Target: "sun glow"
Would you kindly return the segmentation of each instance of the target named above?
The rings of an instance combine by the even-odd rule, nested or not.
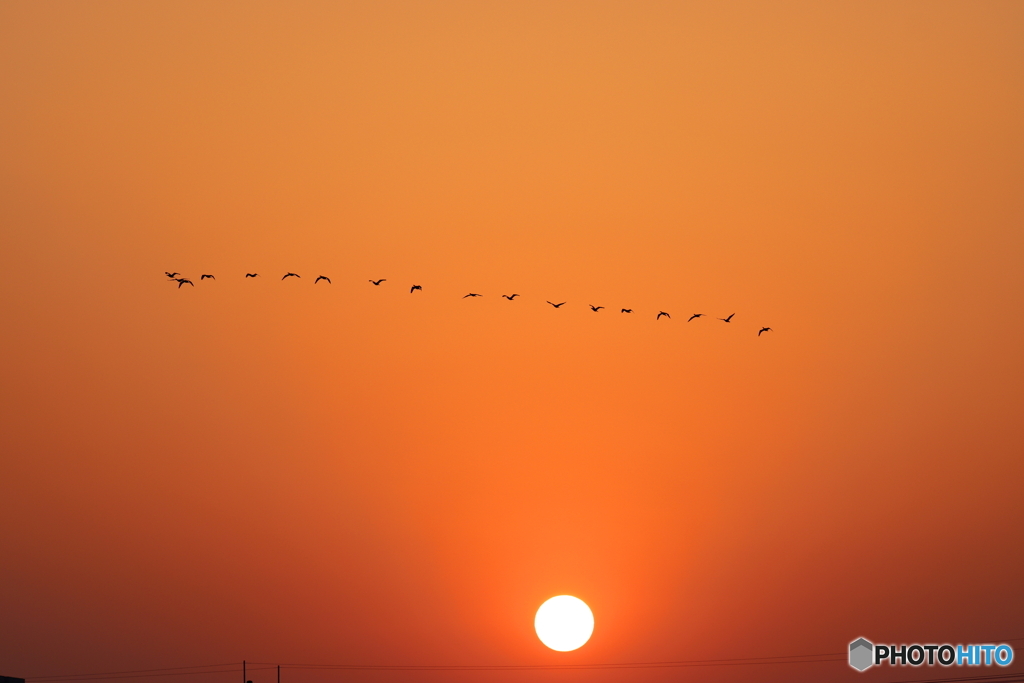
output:
[[[567,595],[560,595],[549,599],[542,604],[535,615],[535,630],[540,640],[548,647],[557,651],[572,651],[584,645],[591,637],[594,626],[594,619],[592,611],[581,599]]]

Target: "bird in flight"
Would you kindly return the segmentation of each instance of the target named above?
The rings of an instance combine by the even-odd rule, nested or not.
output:
[[[253,278],[258,276],[258,273],[246,273],[245,276],[245,278]]]
[[[633,313],[633,311],[634,310],[630,309],[623,308],[622,310],[621,308],[621,313]]]
[[[762,327],[758,332],[758,337],[764,332],[770,331],[774,331],[769,327]]]
[[[730,315],[726,318],[722,318],[718,319],[728,323],[731,322],[732,317],[736,314],[734,313]]]
[[[558,308],[565,304],[567,302],[563,302],[556,304],[552,302],[548,301],[546,302],[553,306],[553,307],[557,309]]]
[[[410,293],[412,293],[417,290],[418,290],[422,291],[422,287],[419,285],[413,285],[410,290]]]
[[[481,294],[473,293],[469,293],[465,295],[461,298],[476,297],[482,296]]]
[[[660,311],[656,317],[656,320],[660,319],[660,317],[664,316],[670,319],[671,319],[671,317],[667,312],[661,311]]]
[[[511,301],[515,299],[517,297],[521,295],[517,294],[513,294],[511,295],[501,295],[502,297],[507,299]]]
[[[605,307],[599,306],[589,305],[592,311],[597,312]]]
[[[202,274],[200,278],[202,280],[201,281],[205,279],[216,279],[213,275],[209,274]]]
[[[332,284],[330,278],[326,276],[320,275],[315,279],[314,284],[318,283],[321,280],[325,280],[330,284]]]
[[[706,314],[694,314],[686,321],[689,322],[696,318],[702,317]]]
[[[385,280],[387,279],[383,278],[382,279],[374,280],[369,280],[370,283],[378,287],[381,283],[387,281]]]
[[[297,274],[290,272],[288,273],[282,277],[282,281],[288,277],[292,277],[293,276],[299,278],[301,278],[301,276]]]
[[[166,275],[171,279],[176,279],[177,277],[180,273],[176,272],[173,273],[165,271],[165,275]]]
[[[194,283],[190,280],[185,278],[174,278],[174,280],[178,282],[178,288],[181,288],[182,285],[187,283],[194,287]]]

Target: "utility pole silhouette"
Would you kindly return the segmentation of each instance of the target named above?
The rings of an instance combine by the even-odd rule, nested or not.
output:
[[[246,669],[246,660],[243,660],[243,683],[252,683],[252,680],[247,680]],[[277,683],[280,683],[280,665],[277,665]]]

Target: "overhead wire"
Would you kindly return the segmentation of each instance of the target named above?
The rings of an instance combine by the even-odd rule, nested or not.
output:
[[[823,663],[845,661],[847,652],[829,652],[794,655],[644,662],[555,664],[487,665],[364,664],[326,664],[304,663],[250,662],[246,671],[258,671],[275,669],[359,671],[530,671],[553,670],[599,670],[739,666]],[[241,662],[164,668],[52,676],[31,677],[24,679],[33,683],[62,683],[66,681],[107,680],[241,672]],[[975,681],[1005,681],[1009,683],[1024,679],[1024,673],[1006,673],[954,678],[914,679],[906,683],[951,683]],[[1004,639],[993,639],[989,642],[1004,642],[1024,641],[1024,637]],[[185,671],[188,669],[207,669],[199,671]]]
[[[169,667],[161,669],[154,669],[78,674],[70,674],[59,676],[25,677],[25,680],[34,683],[62,683],[66,681],[75,681],[133,679],[143,678],[242,672],[242,662],[233,663],[176,667]],[[276,668],[273,666],[260,666],[255,668],[249,666],[248,671],[255,671]],[[186,671],[186,669],[207,669],[199,671]]]

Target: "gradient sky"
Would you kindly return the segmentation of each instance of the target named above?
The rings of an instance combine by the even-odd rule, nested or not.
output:
[[[1024,4],[1017,2],[694,3],[658,2],[175,2],[2,2],[0,6],[0,540],[0,674],[26,676],[238,661],[397,664],[525,664],[634,662],[836,652],[861,635],[877,642],[983,642],[1024,636],[1024,353]],[[787,666],[489,675],[489,681],[895,680],[929,672],[897,670],[856,675],[844,662]],[[597,620],[592,641],[574,653],[549,652],[533,634],[532,615],[546,598],[567,592],[588,602]],[[351,681],[482,680],[471,674],[371,673]],[[165,269],[192,276],[195,289],[166,283]],[[293,673],[289,681],[339,680],[323,674]]]

